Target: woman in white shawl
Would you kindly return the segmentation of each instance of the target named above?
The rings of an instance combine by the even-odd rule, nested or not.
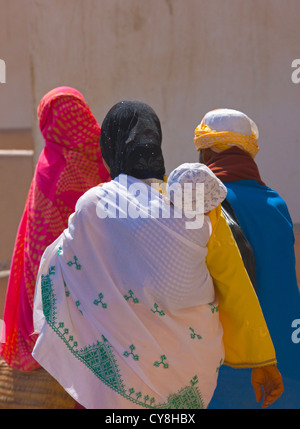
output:
[[[162,135],[159,119],[149,106],[140,102],[120,102],[110,110],[103,123],[100,143],[103,158],[108,166],[113,181],[91,189],[78,200],[75,213],[70,216],[68,229],[44,252],[37,281],[34,316],[35,328],[39,335],[33,354],[34,358],[51,373],[76,401],[86,408],[118,409],[123,408],[207,408],[217,384],[218,370],[224,361],[225,353],[222,337],[223,332],[219,317],[217,295],[205,262],[208,242],[212,231],[210,219],[203,215],[200,227],[193,228],[191,217],[187,217],[167,202],[162,192],[165,169],[161,148]],[[264,341],[271,343],[266,328],[263,333]],[[277,362],[271,345],[271,363]]]

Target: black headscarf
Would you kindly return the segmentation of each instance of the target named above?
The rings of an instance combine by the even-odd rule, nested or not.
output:
[[[162,179],[165,173],[164,159],[161,148],[162,138],[162,133],[159,119],[153,109],[147,104],[137,101],[122,101],[113,106],[105,117],[101,127],[101,133],[100,144],[102,156],[110,168],[110,174],[112,179],[123,173],[141,179],[153,178]]]

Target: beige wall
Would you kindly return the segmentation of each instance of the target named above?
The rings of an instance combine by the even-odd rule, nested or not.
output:
[[[300,157],[299,124],[298,120],[300,87],[292,82],[292,60],[299,57],[299,28],[300,0],[84,0],[32,0],[32,10],[30,14],[30,45],[34,100],[35,104],[46,91],[57,85],[64,84],[74,85],[83,92],[100,123],[111,105],[123,98],[139,98],[152,105],[162,120],[164,135],[164,151],[168,171],[182,161],[197,159],[193,144],[193,130],[207,110],[226,106],[246,111],[259,125],[261,151],[257,158],[264,180],[278,191],[287,200],[294,222],[300,223],[300,199],[295,197],[300,181],[300,170],[298,166]]]
[[[30,78],[30,63],[28,33],[28,17],[27,0],[0,0],[0,59],[5,60],[6,70],[6,84],[0,84],[0,129],[27,129],[32,127],[32,104]],[[2,138],[0,135],[0,147],[2,147]]]
[[[300,201],[298,197],[300,178],[299,162],[300,158],[299,116],[300,84],[294,84],[291,79],[293,59],[300,57],[299,47],[300,29],[298,21],[300,14],[300,0],[49,0],[0,0],[0,58],[5,60],[7,68],[6,84],[0,84],[0,150],[34,150],[35,157],[23,154],[0,154],[0,223],[1,227],[0,264],[10,258],[18,223],[23,209],[35,162],[43,145],[36,121],[36,108],[41,97],[49,90],[58,85],[72,85],[84,94],[100,124],[109,107],[121,99],[141,99],[154,107],[162,121],[167,172],[181,162],[198,160],[193,145],[193,130],[207,110],[219,107],[237,108],[250,115],[257,123],[260,130],[260,152],[256,159],[264,180],[284,197],[288,204],[294,223],[300,225]],[[296,248],[298,267],[300,266],[300,232],[296,227]],[[7,280],[0,277],[0,318],[1,314],[1,301]]]
[[[32,129],[33,119],[32,86],[30,76],[30,66],[28,20],[28,11],[26,7],[26,2],[4,0],[0,0],[0,58],[5,61],[6,75],[6,84],[0,84],[0,200],[1,204],[0,217],[0,271],[4,270],[9,265],[17,228],[22,214],[29,185],[32,178],[34,163],[34,145]]]

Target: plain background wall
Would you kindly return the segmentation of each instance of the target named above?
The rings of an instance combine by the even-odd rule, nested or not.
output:
[[[5,60],[6,76],[6,84],[0,84],[0,130],[15,130],[32,128],[32,97],[30,77],[29,35],[28,30],[28,17],[29,9],[26,7],[27,1],[17,0],[0,0],[0,59]],[[0,148],[3,148],[2,140],[0,135]]]
[[[300,29],[299,24],[300,0],[75,0],[26,0],[27,8],[31,4],[29,43],[33,102],[35,107],[44,93],[58,85],[71,85],[83,92],[100,124],[110,107],[116,102],[125,98],[142,100],[150,104],[157,112],[162,122],[164,138],[163,148],[168,172],[178,164],[187,161],[196,161],[198,157],[193,145],[193,131],[207,110],[220,107],[228,107],[242,110],[255,120],[259,128],[261,150],[256,159],[264,181],[279,192],[286,199],[294,222],[300,223],[300,200],[297,196],[300,179],[299,161],[300,157],[299,108],[300,86],[291,81],[293,59],[299,58]],[[41,147],[40,134],[34,126],[38,154]],[[12,5],[19,0],[11,0]]]
[[[0,59],[4,60],[6,71],[6,84],[0,84],[0,272],[8,269],[17,229],[23,210],[29,186],[32,178],[34,159],[31,153],[34,145],[32,140],[33,112],[32,94],[30,65],[28,20],[29,12],[26,7],[26,1],[16,0],[0,0]],[[3,283],[6,279],[2,279],[0,274],[0,282]],[[21,150],[21,152],[14,151]]]

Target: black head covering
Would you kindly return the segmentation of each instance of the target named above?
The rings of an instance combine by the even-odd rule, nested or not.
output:
[[[102,124],[101,129],[100,145],[103,158],[110,168],[110,174],[112,179],[123,173],[141,179],[151,178],[163,179],[165,172],[164,160],[161,148],[162,138],[162,133],[159,119],[153,109],[147,104],[137,101],[122,101],[113,106],[106,116]]]

